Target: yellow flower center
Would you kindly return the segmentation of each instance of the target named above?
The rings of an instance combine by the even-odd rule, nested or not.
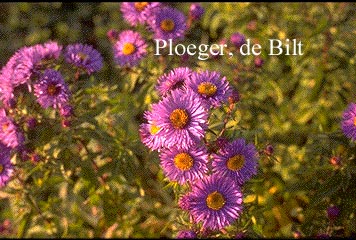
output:
[[[162,29],[167,32],[169,32],[173,30],[175,26],[175,24],[173,20],[169,19],[167,19],[163,20],[160,24],[161,28]]]
[[[161,128],[157,126],[152,124],[151,126],[150,124],[150,131],[151,135],[155,135],[160,129]]]
[[[356,126],[356,117],[354,117],[354,126]]]
[[[0,175],[2,173],[4,168],[2,164],[0,164]]]
[[[174,158],[174,163],[176,167],[183,171],[189,170],[193,165],[193,158],[187,153],[178,153]]]
[[[9,124],[8,122],[7,122],[3,124],[2,127],[3,132],[6,132],[7,128],[8,130]]]
[[[148,2],[135,2],[134,5],[136,10],[140,12],[143,11],[148,4]]]
[[[228,159],[227,164],[228,169],[229,169],[233,171],[239,170],[244,166],[245,160],[244,156],[242,155],[236,155]]]
[[[50,84],[47,88],[47,93],[51,96],[56,95],[58,93],[59,89],[56,85],[52,84]]]
[[[187,113],[184,109],[175,109],[170,115],[170,120],[175,129],[181,129],[185,127],[189,120],[189,117]]]
[[[203,82],[199,84],[198,88],[198,92],[201,94],[205,95],[209,97],[213,96],[216,93],[217,89],[217,88],[213,83],[209,82]]]
[[[133,54],[136,50],[136,48],[134,44],[130,43],[125,43],[123,47],[122,51],[124,55],[129,55]]]
[[[209,194],[206,199],[206,203],[209,208],[214,210],[218,210],[222,208],[224,206],[225,202],[225,200],[222,194],[216,191],[214,192]]]

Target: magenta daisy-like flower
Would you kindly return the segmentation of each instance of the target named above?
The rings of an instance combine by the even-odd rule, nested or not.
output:
[[[91,74],[100,70],[103,66],[103,59],[100,53],[90,45],[77,43],[79,44],[76,44],[68,45],[65,50],[64,56],[66,61],[67,62],[85,71],[89,74]]]
[[[140,129],[139,129],[141,140],[141,142],[145,144],[146,146],[152,150],[160,150],[164,145],[165,138],[162,137],[159,133],[161,130],[160,126],[159,128],[156,121],[155,121],[151,111],[145,111],[144,114],[144,118],[147,122],[140,125]],[[156,104],[152,104],[152,109],[155,109]]]
[[[239,48],[244,44],[246,43],[246,39],[244,35],[238,32],[234,33],[233,33],[230,38],[230,42],[237,48]]]
[[[203,7],[202,8],[201,4],[197,3],[194,3],[190,5],[189,12],[190,15],[193,20],[197,20],[201,18],[205,11]]]
[[[164,143],[165,147],[169,148],[174,146],[178,146],[184,148],[188,148],[197,143],[204,137],[207,126],[208,113],[197,95],[192,90],[183,91],[178,89],[170,92],[172,94],[163,98],[152,112],[157,125],[161,130],[160,135],[165,139]]]
[[[245,139],[236,139],[223,147],[217,154],[212,154],[213,160],[212,164],[213,168],[213,172],[221,176],[225,176],[229,177],[234,180],[237,184],[241,185],[252,177],[252,176],[257,174],[257,164],[258,166],[257,158],[258,154],[254,145],[252,144],[246,144]]]
[[[45,59],[54,58],[58,58],[61,52],[62,47],[55,42],[50,41],[44,44],[37,44],[33,46],[29,47],[23,47],[18,50],[9,60],[2,70],[2,75],[7,78],[10,83],[15,87],[24,83],[28,82],[32,75],[34,71],[36,66],[41,60]]]
[[[190,207],[190,199],[189,195],[190,193],[191,192],[187,193],[181,196],[178,200],[178,205],[181,209],[185,211],[189,211]]]
[[[161,3],[157,2],[123,2],[121,3],[121,7],[120,9],[122,13],[125,20],[132,26],[137,26],[138,24],[142,24],[146,23],[146,20],[157,10],[158,10],[161,5]]]
[[[205,71],[200,73],[193,72],[191,78],[186,81],[186,85],[199,95],[202,100],[207,108],[211,107],[219,107],[222,103],[226,103],[229,97],[232,93],[232,89],[225,77],[221,78],[220,73],[213,71],[212,72],[208,71]]]
[[[12,120],[8,117],[3,109],[1,109],[0,112],[0,143],[4,144],[7,147],[11,148],[15,148],[22,144],[24,140],[19,132],[17,127]]]
[[[242,210],[242,193],[239,186],[234,183],[231,179],[218,175],[214,174],[193,183],[191,190],[187,196],[189,203],[189,211],[196,223],[202,223],[203,229],[215,230],[219,230],[231,224],[240,217]]]
[[[58,59],[61,54],[62,50],[63,47],[56,42],[54,41],[49,41],[43,44],[38,44],[37,47],[37,51],[39,52],[41,59],[41,60],[54,59]]]
[[[28,83],[32,75],[34,67],[38,57],[37,53],[33,47],[23,47],[16,52],[9,60],[5,66],[3,67],[2,72],[3,77],[9,78],[7,79],[12,85],[14,87],[18,86],[27,82]]]
[[[62,105],[59,110],[61,116],[65,117],[69,117],[73,115],[73,107],[71,105],[67,104],[66,105]]]
[[[4,187],[8,182],[13,172],[13,166],[10,160],[10,148],[7,147],[1,143],[0,144],[0,187]]]
[[[192,182],[197,179],[203,178],[208,171],[208,166],[207,168],[208,160],[208,154],[206,148],[203,146],[193,146],[188,149],[181,148],[176,146],[168,149],[161,150],[160,159],[160,163],[163,170],[166,175],[170,181],[176,181],[180,184],[183,184],[188,181]]]
[[[67,105],[68,100],[69,102],[70,93],[69,89],[62,76],[61,73],[53,69],[47,69],[40,77],[38,81],[34,86],[34,93],[37,98],[37,100],[42,107],[45,108],[51,107],[56,108],[61,108],[62,105]]]
[[[184,37],[185,31],[187,27],[186,24],[186,18],[184,14],[178,10],[174,8],[168,7],[164,7],[155,13],[153,17],[149,20],[149,24],[151,29],[154,33],[154,39],[161,39],[165,40],[172,39],[173,41],[176,39],[183,39]]]
[[[3,103],[8,107],[11,105],[11,101],[13,101],[14,96],[13,92],[16,87],[22,84],[27,83],[30,90],[31,82],[31,78],[35,72],[37,74],[37,69],[41,63],[41,61],[53,58],[56,59],[60,56],[62,47],[55,42],[50,41],[43,44],[37,44],[33,46],[20,48],[9,60],[5,66],[1,69],[0,76],[0,98]]]
[[[350,103],[347,108],[343,113],[343,116],[341,124],[342,130],[345,136],[352,139],[354,141],[356,141],[356,103]]]
[[[170,93],[170,91],[177,89],[184,89],[186,80],[190,78],[192,74],[192,70],[190,68],[186,67],[177,67],[179,68],[172,69],[169,73],[165,74],[158,78],[158,81],[156,87],[157,91],[159,92],[161,96],[165,96]]]
[[[140,33],[129,30],[127,30],[120,33],[118,41],[114,44],[113,48],[114,56],[115,63],[121,66],[127,65],[128,67],[136,66],[139,62],[147,53],[146,49],[147,45]]]

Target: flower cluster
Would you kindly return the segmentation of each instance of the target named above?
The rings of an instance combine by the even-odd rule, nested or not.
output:
[[[199,4],[192,4],[187,18],[184,13],[175,8],[156,2],[123,2],[120,9],[124,19],[130,26],[135,27],[139,25],[144,25],[151,34],[153,39],[161,39],[165,40],[170,39],[176,41],[184,39],[186,32],[191,21],[200,19],[204,12],[204,8]],[[147,47],[146,40],[139,32],[131,30],[125,30],[121,32],[118,32],[114,29],[110,29],[107,34],[112,44],[113,55],[115,64],[121,67],[132,67],[137,66],[147,53]]]
[[[204,230],[219,230],[231,224],[242,215],[242,185],[257,173],[258,153],[254,145],[241,138],[230,140],[220,137],[216,149],[209,147],[211,143],[206,139],[206,134],[209,129],[209,120],[212,110],[222,107],[226,104],[233,104],[237,101],[231,101],[237,93],[227,80],[215,71],[202,71],[198,72],[186,67],[178,67],[158,78],[156,88],[162,98],[159,102],[151,105],[151,109],[144,112],[145,122],[140,125],[140,131],[141,141],[149,148],[159,152],[160,164],[167,179],[180,185],[188,185],[191,191],[181,194],[178,204],[181,208],[189,213],[193,224],[201,224]],[[186,232],[191,233],[187,229],[177,235],[185,236]]]
[[[71,104],[71,90],[65,77],[59,69],[65,68],[64,63],[68,69],[74,70],[74,78],[78,79],[80,74],[91,74],[100,70],[103,65],[103,60],[101,54],[90,45],[80,44],[74,44],[68,45],[65,49],[55,41],[50,41],[43,44],[37,44],[32,46],[20,48],[1,69],[0,74],[0,177],[0,186],[4,186],[8,181],[13,169],[10,159],[11,151],[18,151],[22,157],[28,155],[28,150],[25,145],[26,139],[26,130],[32,129],[38,121],[25,111],[21,111],[22,104],[36,108],[37,103],[42,109],[53,109],[57,111],[61,117],[63,122],[69,122],[73,114],[73,108]],[[30,100],[35,99],[34,103],[22,100],[25,98]],[[29,121],[23,121],[20,119],[26,119]]]

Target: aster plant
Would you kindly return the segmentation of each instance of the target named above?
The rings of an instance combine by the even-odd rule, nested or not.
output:
[[[114,59],[115,63],[120,66],[125,66],[132,67],[138,65],[141,59],[145,57],[147,53],[146,49],[147,45],[145,41],[139,33],[131,30],[127,30],[121,32],[118,36],[118,40],[114,43],[113,47]]]
[[[169,72],[164,74],[160,77],[159,77],[157,82],[156,89],[159,93],[161,96],[165,96],[169,94],[172,90],[185,88],[186,86],[186,82],[190,79],[193,72],[190,68],[186,67],[178,67],[174,69],[173,69]]]
[[[223,103],[227,103],[228,99],[232,94],[232,89],[225,77],[220,77],[220,73],[213,71],[212,72],[208,71],[204,71],[199,73],[193,73],[191,78],[187,80],[186,85],[195,92],[197,93],[204,104],[206,108],[215,107],[220,107]]]
[[[73,65],[74,66],[90,75],[91,74],[100,70],[103,66],[103,60],[101,54],[95,49],[90,45],[86,44],[76,43],[78,44],[72,44],[67,46],[64,53],[64,57],[66,62]]]
[[[227,115],[219,120],[226,123],[231,115],[240,99],[239,93],[226,78],[216,71],[195,71],[187,67],[177,67],[159,76],[155,87],[161,99],[150,106],[151,109],[144,112],[144,121],[140,126],[141,142],[151,150],[159,152],[160,166],[166,180],[175,189],[177,198],[177,205],[188,217],[186,228],[180,230],[177,234],[177,238],[197,238],[211,236],[217,236],[239,220],[243,213],[243,193],[244,185],[253,177],[257,175],[259,154],[254,144],[245,139],[226,136],[227,127],[225,123],[220,131],[214,132],[215,127],[211,125],[216,113],[222,111]]]
[[[156,39],[161,39],[165,40],[172,39],[173,41],[178,40],[184,39],[185,33],[187,27],[186,22],[186,16],[182,12],[177,9],[170,7],[164,7],[155,12],[149,21],[149,26],[154,35],[153,38]]]
[[[132,26],[136,26],[140,24],[145,24],[150,17],[156,12],[154,11],[159,11],[160,5],[161,7],[161,3],[157,2],[122,2],[120,8],[123,18]]]
[[[189,204],[188,210],[189,212],[197,223],[202,223],[203,230],[219,230],[229,225],[240,217],[242,210],[242,194],[238,185],[237,185],[228,178],[223,177],[213,174],[199,181],[196,181],[192,186],[191,192],[189,192],[186,200]]]
[[[171,95],[169,95],[156,104],[152,110],[154,118],[158,128],[163,129],[158,133],[160,137],[165,138],[164,147],[169,148],[178,145],[185,148],[188,148],[198,143],[203,139],[207,126],[208,114],[201,101],[195,101],[199,97],[193,91],[189,90],[185,91],[177,89],[171,92]]]
[[[90,45],[78,43],[69,45],[65,48],[55,41],[49,41],[44,43],[20,48],[14,54],[0,70],[0,132],[1,162],[0,166],[1,182],[1,187],[5,187],[8,183],[13,172],[14,168],[10,160],[12,156],[16,156],[15,161],[20,167],[22,163],[17,160],[33,160],[34,164],[43,157],[36,152],[36,145],[37,137],[50,140],[50,132],[39,132],[38,125],[44,126],[45,125],[52,127],[51,131],[56,132],[55,134],[59,134],[63,127],[70,127],[70,122],[74,120],[74,109],[72,105],[72,93],[71,89],[78,89],[70,85],[74,77],[80,85],[78,74],[91,75],[101,69],[103,65],[103,60],[100,53]]]

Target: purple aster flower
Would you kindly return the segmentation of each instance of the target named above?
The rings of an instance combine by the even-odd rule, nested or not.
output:
[[[244,35],[238,32],[234,33],[233,33],[230,38],[230,42],[237,48],[239,48],[244,44],[246,43],[246,40]]]
[[[65,50],[64,56],[66,61],[67,62],[85,71],[89,74],[91,74],[100,70],[103,66],[103,59],[100,53],[90,45],[77,43],[79,44],[76,44],[68,45]]]
[[[51,107],[56,108],[61,108],[62,105],[66,105],[69,100],[70,94],[68,87],[65,82],[60,72],[53,69],[47,69],[40,77],[38,81],[34,86],[34,93],[37,98],[37,100],[42,107],[45,108]]]
[[[172,39],[173,41],[176,39],[183,39],[184,37],[185,31],[187,27],[186,24],[186,18],[184,14],[178,10],[174,8],[168,7],[164,7],[157,11],[149,22],[151,29],[154,33],[154,39],[161,39],[165,40]]]
[[[237,139],[232,142],[226,145],[216,154],[212,154],[213,158],[212,167],[213,165],[213,172],[221,176],[226,176],[232,178],[237,184],[242,185],[246,181],[250,179],[252,176],[257,174],[257,158],[258,154],[253,144],[246,144],[244,139]]]
[[[13,172],[13,166],[10,160],[10,148],[7,147],[1,143],[0,144],[0,187],[4,187],[8,182]]]
[[[340,213],[340,209],[336,206],[332,206],[328,207],[327,211],[327,215],[330,220],[333,221],[338,217]]]
[[[23,47],[16,52],[9,60],[2,70],[2,74],[5,79],[11,83],[13,87],[23,84],[27,82],[28,83],[30,78],[31,78],[34,66],[37,59],[37,55],[35,50],[31,47]]]
[[[13,89],[18,86],[25,83],[30,84],[30,80],[32,76],[36,71],[36,69],[42,60],[46,59],[55,58],[55,59],[59,57],[62,47],[55,42],[50,41],[42,45],[38,44],[30,47],[24,47],[20,49],[11,57],[7,63],[2,69],[0,74],[1,84],[0,88],[1,96],[2,101],[6,104],[9,100],[13,98]]]
[[[229,84],[225,77],[221,78],[220,73],[213,71],[212,72],[208,71],[203,72],[199,73],[194,72],[191,78],[186,81],[186,85],[199,95],[202,100],[207,108],[211,107],[219,107],[222,103],[227,102],[229,97],[232,93],[232,89]]]
[[[152,111],[145,111],[144,113],[144,117],[148,123],[144,123],[140,125],[140,129],[139,129],[141,140],[146,146],[152,150],[160,150],[164,145],[165,138],[161,137],[159,133],[161,129],[162,128],[158,127],[156,122],[153,117]],[[152,104],[152,109],[155,109],[156,104]]]
[[[34,117],[29,117],[26,121],[26,122],[28,129],[34,129],[36,127],[37,123],[37,119]]]
[[[232,104],[239,102],[241,97],[240,96],[239,91],[238,93],[237,89],[233,88],[232,89],[231,95],[228,97],[228,101],[231,105]]]
[[[181,209],[185,211],[189,211],[190,207],[190,198],[189,194],[191,193],[186,193],[186,194],[181,196],[178,201],[178,205]]]
[[[122,13],[125,20],[132,26],[136,26],[139,24],[144,24],[149,17],[157,10],[158,10],[161,5],[161,3],[157,2],[123,2],[120,9]]]
[[[24,140],[21,135],[16,126],[10,118],[5,115],[4,110],[1,110],[0,119],[0,143],[2,143],[7,147],[13,148],[17,147],[22,144]]]
[[[180,230],[177,234],[176,238],[179,239],[193,239],[197,238],[197,233],[195,231],[191,230]]]
[[[119,40],[114,44],[113,49],[114,55],[114,59],[117,64],[121,66],[127,65],[130,67],[137,65],[139,62],[147,53],[146,51],[147,45],[143,38],[141,37],[140,33],[129,30],[121,32],[119,36]]]
[[[199,3],[195,3],[190,5],[189,13],[192,19],[195,20],[199,20],[201,18],[205,11],[203,7]]]
[[[192,70],[190,68],[186,67],[179,67],[172,70],[167,74],[162,75],[158,80],[156,87],[161,96],[165,96],[170,93],[170,91],[177,89],[184,89],[186,80],[190,78],[192,74]]]
[[[264,62],[264,61],[261,57],[257,56],[254,60],[255,67],[259,68],[263,66]]]
[[[69,117],[73,115],[73,107],[71,105],[67,104],[60,107],[60,115],[64,117]]]
[[[347,108],[344,112],[343,114],[343,118],[341,124],[342,130],[346,137],[350,138],[354,141],[356,141],[356,103],[350,103]]]
[[[208,156],[207,149],[203,146],[198,146],[197,145],[186,149],[175,146],[171,148],[162,150],[160,156],[160,160],[161,166],[166,176],[172,181],[176,181],[180,184],[183,184],[188,181],[192,182],[197,179],[202,178],[207,174],[208,170],[207,163],[208,165]]]
[[[196,182],[192,186],[192,190],[188,193],[189,203],[189,212],[197,223],[202,222],[203,228],[211,230],[219,230],[231,224],[240,217],[242,210],[242,193],[239,186],[234,183],[231,179],[214,174]]]
[[[49,41],[41,45],[37,45],[37,51],[39,52],[41,59],[41,60],[54,59],[58,59],[61,54],[62,49],[63,47],[56,42],[54,41]]]
[[[178,89],[171,91],[171,94],[161,100],[153,111],[153,115],[158,127],[161,128],[160,134],[165,140],[165,147],[169,148],[174,146],[178,146],[184,148],[188,148],[198,142],[204,137],[207,126],[208,112],[204,107],[197,94],[190,90],[184,91]]]

